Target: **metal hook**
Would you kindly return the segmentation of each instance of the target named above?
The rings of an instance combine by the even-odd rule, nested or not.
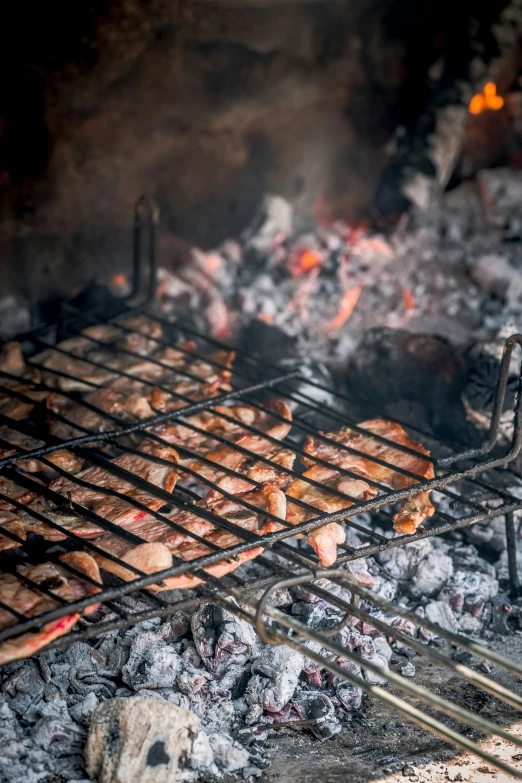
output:
[[[154,199],[148,196],[142,195],[136,203],[134,211],[133,242],[133,269],[132,290],[126,298],[127,301],[135,299],[141,292],[143,276],[142,239],[144,227],[148,234],[148,283],[146,289],[146,297],[144,305],[150,304],[155,298],[157,286],[157,227],[160,216],[160,210]]]

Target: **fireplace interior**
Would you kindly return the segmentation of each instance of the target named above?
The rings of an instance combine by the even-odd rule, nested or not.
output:
[[[0,782],[134,783],[256,780],[273,782],[522,780],[521,398],[522,296],[522,5],[516,0],[477,5],[385,0],[157,0],[81,1],[50,8],[10,7],[2,31],[3,85],[0,122]]]

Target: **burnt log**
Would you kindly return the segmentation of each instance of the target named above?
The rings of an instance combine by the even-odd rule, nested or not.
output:
[[[447,34],[444,47],[428,72],[422,89],[426,97],[423,110],[414,117],[408,114],[410,107],[406,107],[403,121],[395,131],[389,163],[382,175],[376,195],[376,207],[381,215],[388,216],[400,213],[412,205],[425,210],[435,203],[447,186],[458,162],[464,142],[466,128],[470,117],[468,107],[473,94],[481,91],[487,81],[495,81],[502,60],[516,45],[522,25],[522,0],[504,0],[480,8],[480,17],[476,5],[468,2],[454,9],[453,26]]]

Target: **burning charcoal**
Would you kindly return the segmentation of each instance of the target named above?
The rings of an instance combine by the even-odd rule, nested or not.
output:
[[[402,677],[413,678],[415,675],[415,666],[410,662],[412,661],[408,661],[408,663],[400,669]]]
[[[91,692],[73,706],[69,708],[69,713],[74,721],[84,726],[89,725],[92,714],[98,705],[99,704],[99,700],[95,693]]]
[[[501,635],[505,635],[509,633],[508,620],[511,613],[511,608],[505,597],[507,596],[499,595],[492,599],[491,604],[491,618],[489,627],[496,633]]]
[[[267,645],[252,665],[252,672],[253,676],[248,685],[245,695],[247,702],[251,705],[259,705],[270,712],[276,712],[282,709],[293,696],[299,677],[304,665],[304,659],[303,655],[286,647]]]
[[[394,548],[377,554],[376,558],[383,568],[385,574],[390,576],[394,579],[401,581],[407,579],[411,579],[421,561],[434,551],[433,543],[428,538],[412,542],[402,547]]]
[[[326,612],[320,605],[307,603],[303,601],[292,604],[292,614],[302,623],[312,628],[318,628],[324,621],[326,617]]]
[[[172,641],[175,641],[184,637],[187,636],[191,629],[191,622],[190,615],[182,611],[176,611],[170,619],[169,623],[172,630]]]
[[[18,715],[23,716],[35,702],[39,701],[43,696],[45,688],[45,684],[39,674],[36,662],[32,661],[28,661],[15,672],[2,684],[2,692],[6,698],[7,703],[14,711]]]
[[[70,718],[66,721],[56,719],[52,717],[43,717],[35,726],[32,732],[32,738],[35,743],[43,749],[58,756],[64,756],[79,755],[82,751],[86,736],[85,732],[75,723]]]
[[[234,615],[228,611],[212,604],[202,604],[192,617],[192,630],[195,644],[204,664],[210,672],[216,675],[222,675],[230,665],[243,665],[255,655],[258,649],[259,643],[258,637],[250,624]]]
[[[470,614],[466,613],[461,616],[458,622],[459,631],[463,633],[470,634],[477,633],[481,630],[482,626],[482,621]]]
[[[499,582],[491,575],[478,572],[459,570],[454,575],[438,596],[439,600],[449,602],[454,594],[461,594],[472,597],[473,601],[481,600],[486,602],[491,600],[497,595],[499,588]]]
[[[186,640],[183,640],[183,648],[182,657],[185,663],[189,664],[196,668],[200,666],[202,660],[194,644]]]
[[[100,783],[114,783],[121,780],[127,783],[168,783],[181,780],[181,760],[190,758],[193,744],[200,731],[199,721],[194,714],[163,701],[136,696],[126,699],[113,699],[100,704],[94,713],[85,749],[85,761],[88,774]]]
[[[198,693],[210,678],[210,676],[206,671],[188,666],[180,672],[176,679],[176,684],[180,691],[188,695]]]
[[[254,251],[260,254],[265,254],[270,252],[279,238],[289,236],[293,228],[293,207],[286,199],[277,195],[267,194],[264,198],[257,213],[250,224],[241,235],[241,241],[246,251]]]
[[[326,694],[317,692],[309,693],[303,691],[297,694],[296,698],[293,703],[301,719],[319,721],[315,724],[310,726],[309,729],[318,739],[325,740],[339,734],[342,729],[341,725],[335,714],[335,707],[331,700]]]
[[[158,634],[151,632],[142,634],[135,639],[132,645],[129,658],[122,671],[122,680],[136,690],[144,688],[151,688],[172,687],[175,683],[178,675],[184,666],[182,660],[172,647],[165,642]]]
[[[426,619],[446,630],[454,632],[454,633],[458,631],[458,622],[452,610],[448,604],[442,601],[433,601],[424,606],[425,615]]]
[[[335,689],[335,693],[341,704],[347,710],[357,710],[361,707],[363,691],[360,687],[349,683],[337,675],[332,675],[331,684]],[[349,673],[357,677],[362,678],[362,671],[359,665],[354,662],[343,660],[339,660],[338,664]]]
[[[369,659],[377,666],[385,670],[389,670],[389,661],[393,652],[384,637],[377,637],[373,642],[371,650],[367,642],[364,647],[358,649],[361,657]],[[363,676],[369,682],[375,684],[383,684],[387,681],[378,674],[363,668]]]
[[[227,735],[218,733],[209,734],[209,743],[214,755],[214,761],[219,770],[226,773],[234,772],[245,768],[249,762],[249,753],[237,742]]]
[[[232,700],[243,693],[250,677],[250,664],[243,665],[237,664],[233,664],[228,667],[226,671],[219,679],[217,683],[221,690],[230,692]]]
[[[431,552],[419,562],[412,577],[412,586],[411,591],[413,595],[420,596],[432,596],[438,593],[441,589],[448,581],[453,574],[453,562],[450,556],[437,552]]]

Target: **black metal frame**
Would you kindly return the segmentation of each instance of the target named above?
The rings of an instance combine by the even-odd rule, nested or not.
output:
[[[192,505],[190,494],[173,496],[116,465],[99,448],[99,443],[112,444],[121,452],[144,453],[121,440],[127,435],[143,436],[164,445],[171,445],[149,432],[151,426],[167,421],[182,420],[184,426],[196,432],[205,432],[185,419],[192,414],[208,409],[226,421],[235,421],[226,414],[215,410],[215,406],[235,400],[264,411],[260,395],[268,390],[288,402],[299,404],[307,413],[294,416],[292,427],[300,436],[308,434],[327,440],[310,422],[309,416],[331,419],[331,430],[347,424],[364,434],[365,428],[351,419],[347,407],[350,398],[331,392],[314,381],[305,379],[298,371],[282,374],[270,364],[243,352],[241,370],[232,370],[232,390],[201,402],[196,402],[167,386],[163,389],[184,404],[180,409],[130,424],[91,404],[87,406],[111,423],[111,429],[102,433],[93,431],[65,440],[50,435],[46,429],[0,416],[0,423],[44,441],[43,447],[16,453],[0,460],[0,474],[52,501],[61,504],[77,515],[94,521],[103,528],[136,544],[145,541],[47,488],[17,469],[18,463],[32,457],[52,466],[47,457],[55,451],[66,449],[77,452],[88,464],[101,466],[109,472],[180,508],[188,507],[215,525],[234,534],[241,542],[226,549],[220,549],[192,533],[192,539],[215,550],[191,562],[178,561],[170,568],[148,575],[123,562],[125,568],[136,573],[135,579],[104,588],[98,594],[70,603],[57,602],[57,607],[36,617],[24,617],[0,602],[0,608],[13,612],[16,623],[0,631],[0,642],[28,631],[37,631],[47,623],[74,612],[80,612],[101,601],[117,613],[120,619],[92,623],[82,619],[79,630],[54,642],[51,646],[60,646],[80,638],[89,638],[211,599],[255,623],[260,635],[271,643],[284,643],[302,649],[302,637],[314,638],[318,635],[268,606],[268,600],[274,589],[283,585],[310,582],[326,573],[333,580],[344,580],[347,572],[339,570],[339,565],[427,537],[453,531],[486,519],[505,515],[511,586],[517,588],[515,511],[522,509],[522,500],[494,484],[493,472],[508,465],[520,452],[522,445],[522,396],[520,383],[514,411],[512,443],[501,456],[493,453],[496,446],[513,350],[516,345],[522,346],[522,335],[513,335],[505,344],[490,428],[484,443],[479,448],[452,451],[436,442],[431,435],[422,434],[419,439],[437,455],[428,457],[417,452],[412,453],[433,464],[439,475],[431,481],[378,459],[373,460],[415,481],[408,489],[392,490],[376,481],[366,480],[380,492],[374,499],[362,502],[333,489],[323,488],[354,503],[351,507],[334,513],[318,513],[316,508],[296,499],[291,500],[312,514],[312,518],[295,526],[267,513],[284,528],[259,537],[221,517]],[[155,291],[155,231],[158,219],[157,207],[149,200],[140,200],[136,210],[133,288],[129,300],[144,299],[146,303],[110,317],[96,311],[80,312],[71,307],[67,334],[82,334],[86,325],[105,322],[119,329],[122,335],[130,330],[121,321],[129,314],[145,313],[168,328],[167,324],[153,314],[150,307]],[[412,535],[394,535],[391,531],[389,506],[420,493],[437,489],[447,501],[459,504],[463,515],[455,517],[438,507],[434,524],[423,526]],[[325,572],[320,569],[317,557],[311,552],[292,546],[286,539],[311,531],[333,521],[341,521],[365,537],[365,545],[354,547],[343,545],[335,569]],[[238,571],[218,580],[203,570],[224,559],[234,558],[254,546],[263,546],[267,551],[256,560],[264,573],[251,581]],[[168,578],[187,573],[202,579],[202,585],[185,596],[175,599],[144,590]],[[48,331],[40,329],[24,338],[37,347],[50,347],[71,358],[77,358],[118,377],[125,377],[129,373],[104,364],[47,341]],[[187,368],[174,370],[152,356],[144,357],[89,336],[94,348],[159,364],[165,373],[172,373],[172,380],[186,379],[199,380]],[[457,745],[470,749],[470,742],[429,718],[395,699],[394,706],[413,719]],[[201,358],[217,368],[226,369],[208,355],[209,349],[227,347],[184,326],[183,330],[198,342],[198,351],[175,346],[190,359]],[[284,442],[271,437],[246,423],[242,428],[282,448],[287,447],[300,457],[305,454],[291,434]],[[124,495],[96,486],[101,490],[151,514],[155,518],[176,529],[175,522]],[[495,683],[485,686],[483,677],[474,673],[472,680],[480,687],[492,688],[498,696],[520,709],[522,700],[508,692],[501,693]],[[463,637],[454,636],[452,642],[464,647],[471,644],[474,653],[506,667],[505,660],[489,653]],[[149,273],[144,291],[140,247],[145,229],[149,237]],[[318,405],[303,391],[307,385],[332,394],[333,406]],[[36,402],[23,392],[15,392],[2,382],[0,386],[0,394],[32,403],[36,411],[44,412],[45,404]],[[226,444],[257,461],[272,464],[269,458],[254,453],[217,435],[212,435],[217,444]],[[355,517],[366,512],[373,512],[389,532],[382,534]],[[59,525],[47,516],[11,498],[13,506],[58,529]],[[70,541],[88,551],[96,551],[98,544],[62,529]],[[140,598],[147,606],[146,610],[135,611],[126,606],[125,597],[139,592]],[[290,637],[280,629],[266,631],[262,617],[271,618],[295,632]],[[361,609],[328,596],[331,603],[344,611],[356,616]],[[239,598],[256,612],[256,620],[242,608],[230,606],[229,597]],[[206,479],[199,477],[203,484],[229,498],[238,499]],[[18,542],[22,551],[29,552],[26,544],[0,525],[0,533]],[[373,437],[403,452],[412,450],[369,432]],[[249,599],[249,592],[268,588],[262,601]],[[86,482],[52,465],[54,470],[82,486]],[[334,649],[335,645],[324,632],[318,636],[327,649]],[[274,465],[278,470],[287,472],[290,477],[300,477],[299,470]],[[44,381],[34,384],[34,389],[56,391]],[[148,337],[160,349],[170,345],[168,341]],[[148,461],[171,465],[167,460],[147,454]],[[62,395],[76,402],[82,402],[75,393],[60,391]],[[364,689],[383,697],[380,689],[364,683]],[[182,442],[174,447],[186,456],[191,454]],[[360,478],[351,471],[335,467],[339,474]],[[68,378],[68,373],[53,369],[52,376]],[[18,577],[37,590],[46,591],[26,578]],[[0,370],[0,377],[9,382],[16,379]],[[509,669],[522,675],[522,667],[508,664]],[[379,603],[372,594],[364,594],[365,601]],[[103,550],[97,551],[113,561],[119,559]],[[338,672],[334,665],[323,659],[325,668]],[[291,382],[300,380],[299,392],[292,390]],[[58,421],[67,422],[67,416],[52,413]],[[224,474],[244,476],[222,466]],[[345,446],[346,450],[369,459],[367,455]],[[193,458],[205,463],[206,458],[194,453]],[[389,635],[399,638],[400,634],[391,627]],[[271,413],[273,420],[285,420],[275,413]],[[50,371],[40,367],[49,381]],[[361,589],[352,585],[353,592],[360,595]],[[245,503],[245,509],[256,510],[255,506]],[[493,763],[498,763],[486,754],[480,754]],[[157,385],[142,379],[144,386]],[[315,457],[315,463],[330,465]],[[308,484],[321,486],[307,477]],[[183,467],[183,472],[191,475],[191,469]],[[5,501],[9,496],[0,493],[0,499]],[[133,381],[141,381],[137,376],[129,375]],[[94,390],[98,384],[86,382]],[[491,500],[498,504],[493,507],[487,505]],[[28,363],[37,366],[29,355]],[[86,428],[73,425],[80,432]],[[393,606],[394,611],[400,614],[400,608]],[[393,698],[387,693],[385,701]]]

